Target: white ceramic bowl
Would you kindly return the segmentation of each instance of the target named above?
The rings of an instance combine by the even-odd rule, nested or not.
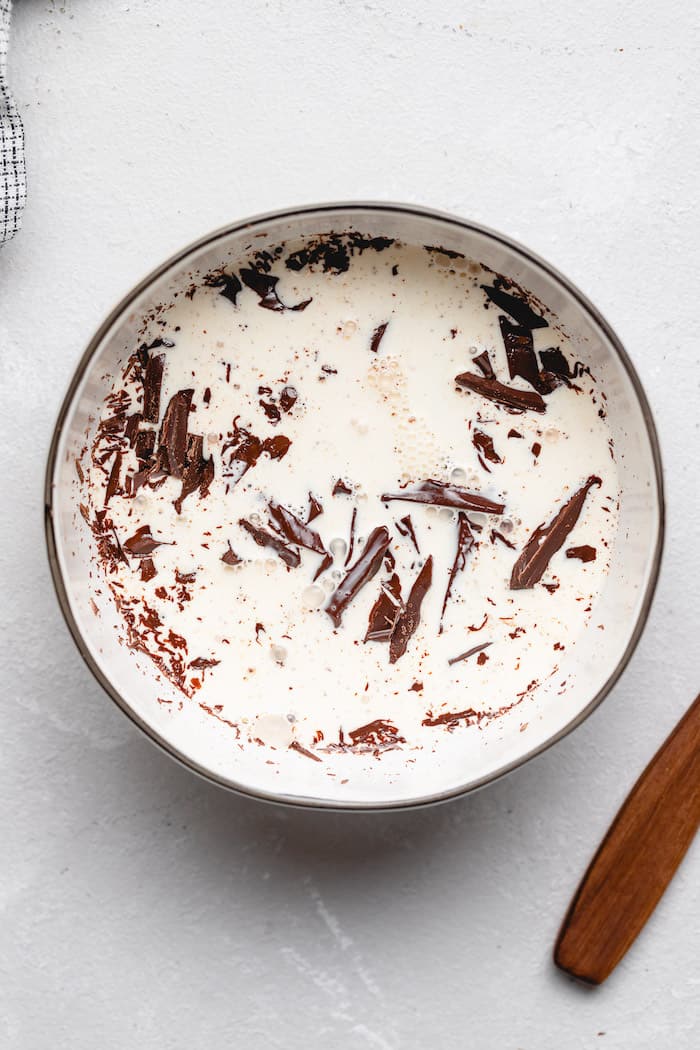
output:
[[[382,808],[419,805],[446,799],[480,787],[520,765],[577,726],[599,704],[627,665],[646,620],[658,573],[663,532],[663,491],[658,443],[648,403],[631,362],[613,331],[582,293],[546,263],[503,236],[450,216],[404,205],[359,203],[317,206],[261,216],[210,234],[164,263],[124,298],[93,337],[78,367],[60,412],[49,456],[46,489],[46,525],[50,562],[61,607],[78,648],[97,679],[120,707],[155,742],[194,771],[222,785],[261,798],[302,805],[337,808]],[[353,231],[398,239],[408,244],[437,244],[480,261],[529,290],[553,312],[576,346],[577,356],[592,368],[607,396],[622,491],[618,539],[598,609],[608,628],[604,633],[589,628],[561,663],[571,684],[564,704],[554,702],[555,684],[543,685],[528,702],[528,709],[489,723],[483,730],[447,734],[436,753],[427,751],[409,764],[400,750],[384,754],[381,762],[367,763],[362,776],[343,787],[343,773],[329,779],[327,765],[299,761],[298,754],[283,754],[272,772],[262,748],[233,749],[223,726],[186,701],[176,718],[157,703],[155,678],[119,640],[107,617],[97,618],[90,612],[88,578],[92,564],[78,503],[74,464],[106,391],[106,377],[114,377],[135,344],[140,319],[147,310],[190,284],[192,272],[205,274],[240,254],[253,237],[258,249],[334,231]],[[337,763],[357,761],[357,756],[338,756]]]

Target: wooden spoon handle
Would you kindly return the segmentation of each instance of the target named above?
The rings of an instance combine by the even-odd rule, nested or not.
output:
[[[681,861],[700,823],[700,699],[699,695],[642,774],[624,803],[593,859],[572,901],[559,934],[554,952],[554,963],[573,976],[590,984],[601,984],[628,950],[648,919]]]

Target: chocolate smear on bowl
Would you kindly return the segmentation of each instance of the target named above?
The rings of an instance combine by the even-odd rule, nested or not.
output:
[[[488,350],[484,350],[473,358],[473,362],[487,379],[495,379],[495,373],[490,358]]]
[[[523,390],[505,385],[496,380],[468,372],[456,375],[455,380],[457,385],[476,393],[513,411],[520,412],[533,411],[543,414],[546,410],[546,404],[542,397],[535,391]]]
[[[448,660],[448,665],[452,666],[457,663],[464,661],[476,654],[480,653],[492,645],[491,641],[476,646]]]
[[[189,415],[194,389],[184,389],[173,395],[166,409],[160,429],[158,441],[159,447],[163,449],[165,454],[165,460],[169,473],[176,478],[180,478],[187,462],[187,444]]]
[[[280,537],[274,533],[255,525],[246,519],[241,517],[238,524],[249,533],[258,546],[269,547],[274,550],[288,567],[298,567],[301,561],[299,551],[290,546]]]
[[[220,560],[225,564],[229,566],[235,566],[242,563],[243,560],[235,553],[229,541],[228,548],[221,557]]]
[[[507,313],[521,326],[531,329],[548,327],[548,321],[542,316],[534,312],[525,300],[504,290],[499,279],[492,286],[480,285],[488,297],[494,304]]]
[[[380,344],[388,326],[389,322],[385,322],[375,328],[372,334],[370,342],[370,350],[376,353],[379,349]]]
[[[148,557],[161,545],[165,545],[165,541],[158,541],[152,535],[150,525],[146,525],[139,528],[133,536],[123,542],[124,549],[134,556],[139,558]]]
[[[336,628],[340,626],[344,612],[363,586],[377,574],[390,543],[390,536],[387,528],[381,525],[371,532],[365,544],[362,552],[333,593],[325,610]]]
[[[165,359],[164,355],[149,356],[145,369],[143,383],[143,420],[147,422],[158,423],[160,416],[160,404],[161,390]]]
[[[307,525],[323,513],[323,507],[320,501],[309,491],[309,509],[307,515]]]
[[[588,545],[582,545],[566,549],[566,557],[570,559],[577,559],[584,563],[589,563],[596,560],[597,552],[595,547]]]
[[[459,486],[438,481],[434,479],[428,479],[420,484],[417,489],[394,493],[386,493],[381,496],[382,502],[397,501],[403,501],[477,512],[487,513],[499,515],[503,513],[505,505],[501,503],[497,503]]]
[[[211,275],[205,279],[204,284],[210,287],[220,289],[220,295],[227,299],[235,306],[237,305],[237,299],[238,295],[242,290],[242,285],[236,274],[221,273],[217,275]]]
[[[259,296],[259,305],[263,308],[277,312],[291,311],[295,312],[302,311],[312,302],[310,298],[290,307],[281,301],[276,290],[279,278],[270,274],[253,269],[244,268],[240,270],[240,277],[244,284]]]
[[[551,558],[563,545],[566,539],[578,520],[590,488],[602,485],[601,478],[592,475],[560,509],[548,525],[540,525],[534,531],[513,568],[510,583],[511,589],[527,589],[533,587],[541,578],[548,566]]]
[[[403,609],[400,580],[397,574],[393,572],[388,578],[382,581],[379,595],[370,612],[367,631],[365,635],[364,642],[372,641],[389,642],[393,633],[398,617]]]
[[[474,428],[472,435],[472,442],[478,454],[482,466],[488,471],[490,470],[482,460],[487,460],[493,464],[499,464],[503,463],[503,458],[495,451],[493,438],[481,430]]]
[[[444,616],[451,595],[454,582],[458,573],[464,570],[467,556],[474,547],[476,543],[473,532],[466,514],[460,512],[458,516],[457,545],[455,556],[450,572],[441,611],[438,634],[442,634]]]
[[[290,510],[273,501],[268,504],[269,513],[278,529],[290,543],[301,546],[307,549],[324,555],[327,553],[319,534],[305,524]]]
[[[432,576],[433,558],[429,556],[419,573],[409,593],[404,606],[397,619],[390,640],[390,663],[394,664],[405,654],[410,640],[420,624],[420,615],[422,603],[432,583]]]
[[[420,554],[420,551],[415,532],[412,520],[409,514],[394,523],[400,535],[409,537],[417,553]]]
[[[431,254],[440,254],[451,260],[463,259],[465,258],[464,254],[454,250],[447,249],[441,246],[435,246],[423,245],[425,251]]]

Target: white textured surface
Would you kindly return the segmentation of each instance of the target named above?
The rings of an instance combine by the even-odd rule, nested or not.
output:
[[[694,695],[700,681],[698,626],[697,344],[698,202],[698,18],[691,5],[638,3],[619,9],[599,0],[577,15],[531,0],[507,9],[488,3],[237,3],[201,0],[29,2],[17,4],[10,72],[27,131],[30,195],[22,234],[0,254],[0,347],[3,363],[3,597],[0,606],[4,690],[0,784],[3,872],[0,888],[0,1045],[15,1048],[188,1048],[463,1047],[506,1050],[689,1048],[697,1044],[700,850],[692,850],[645,932],[606,987],[587,993],[553,971],[549,954],[559,921],[584,866],[633,780]],[[82,667],[57,611],[46,567],[40,510],[43,463],[57,408],[83,345],[106,311],[140,275],[188,240],[230,219],[277,206],[332,197],[411,199],[458,212],[518,237],[577,281],[607,315],[632,353],[657,414],[668,472],[669,538],[658,596],[646,634],[624,679],[586,725],[541,759],[485,792],[432,811],[374,817],[287,812],[236,798],[198,781],[155,750],[112,706]]]

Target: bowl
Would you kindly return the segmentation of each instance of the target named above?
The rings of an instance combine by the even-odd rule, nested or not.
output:
[[[628,663],[646,621],[658,574],[663,535],[664,507],[659,447],[648,402],[629,357],[609,325],[581,292],[547,263],[500,234],[452,216],[413,206],[376,203],[350,203],[298,208],[259,216],[211,233],[169,259],[136,286],[111,313],[88,344],[63,403],[49,453],[46,486],[46,531],[50,565],[60,605],[77,647],[96,679],[127,716],[167,753],[208,780],[250,796],[288,804],[339,809],[379,809],[418,806],[452,798],[488,784],[543,751],[581,723],[605,697]],[[114,377],[137,345],[142,319],[229,262],[278,246],[309,243],[336,233],[394,239],[406,245],[439,246],[442,263],[463,257],[505,277],[548,311],[575,348],[578,360],[595,374],[605,395],[608,423],[614,440],[620,491],[618,532],[593,619],[560,662],[561,676],[568,684],[563,698],[559,674],[545,682],[515,710],[473,725],[451,726],[429,748],[362,748],[362,754],[326,753],[324,761],[311,762],[290,748],[245,747],[234,741],[227,718],[216,716],[195,698],[163,701],[163,684],[151,662],[122,643],[113,609],[96,616],[93,599],[96,564],[93,539],[81,515],[82,489],[75,465],[95,430],[97,412]]]

